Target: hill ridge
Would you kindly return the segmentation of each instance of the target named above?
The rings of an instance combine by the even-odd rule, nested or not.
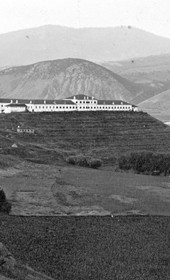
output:
[[[131,100],[141,89],[133,83],[105,68],[93,62],[85,60],[72,58],[64,59],[43,61],[29,65],[12,67],[0,71],[0,98],[41,99],[62,99],[68,96],[78,94],[83,94],[95,97],[99,99],[121,99],[127,101]]]
[[[136,57],[144,57],[153,54],[157,54],[170,53],[170,39],[130,26],[111,27],[85,28],[78,29],[74,28],[51,25],[40,26],[40,27],[24,29],[3,34],[0,34],[0,43],[1,47],[0,62],[0,67],[11,65],[13,66],[18,65],[23,65],[45,60],[72,57],[77,57],[97,62],[101,62],[114,60],[115,61],[128,59]]]

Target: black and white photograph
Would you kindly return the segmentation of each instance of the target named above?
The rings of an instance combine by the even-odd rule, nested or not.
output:
[[[4,0],[0,0],[0,280],[170,280],[170,0]]]

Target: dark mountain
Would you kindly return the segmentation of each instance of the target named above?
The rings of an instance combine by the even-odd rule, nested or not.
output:
[[[140,89],[139,87],[118,75],[103,67],[91,62],[79,59],[64,59],[60,60],[40,62],[32,65],[13,67],[0,71],[0,98],[19,98],[42,99],[62,99],[71,95],[78,94],[86,94],[90,96],[94,96],[99,99],[120,99],[129,101],[130,100],[139,93]]]
[[[129,26],[128,27],[124,26],[111,28],[84,28],[78,29],[59,26],[48,25],[41,27],[17,31],[0,35],[0,67],[8,66],[24,65],[46,60],[51,60],[71,57],[85,59],[97,62],[124,60],[136,57],[143,57],[151,55],[163,54],[170,53],[170,39],[157,36],[139,29]]]

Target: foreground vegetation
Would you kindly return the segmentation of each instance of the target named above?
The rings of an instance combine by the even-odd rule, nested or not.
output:
[[[1,212],[9,214],[11,210],[12,206],[10,202],[7,201],[6,195],[3,189],[1,187],[0,190],[0,212]]]
[[[166,217],[113,217],[33,217],[22,217],[2,216],[0,223],[0,239],[17,260],[29,265],[38,271],[42,272],[58,280],[76,280],[80,279],[97,280],[114,280],[112,279],[141,280],[167,280],[170,266],[169,257],[169,246],[170,218]]]

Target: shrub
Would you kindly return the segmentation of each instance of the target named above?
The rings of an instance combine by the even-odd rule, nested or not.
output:
[[[6,201],[1,204],[0,202],[0,212],[7,213],[9,214],[11,210],[12,206],[11,203],[10,203],[7,201]]]
[[[6,196],[4,191],[1,187],[0,190],[0,204],[1,204],[6,201]]]
[[[125,170],[133,169],[135,171],[139,174],[139,173],[150,174],[159,174],[163,173],[165,176],[170,173],[170,155],[163,154],[159,154],[149,153],[144,152],[142,153],[132,153],[128,156],[124,156],[119,159],[119,168]]]
[[[87,157],[82,155],[78,155],[76,156],[71,156],[66,159],[67,163],[74,165],[82,166],[85,167],[89,167],[97,169],[98,168],[102,165],[102,161],[99,159],[94,159],[96,158]]]
[[[88,161],[85,156],[80,155],[76,157],[76,164],[80,166],[87,167],[89,166]]]
[[[66,161],[67,163],[75,165],[76,163],[76,158],[73,156],[71,156],[67,158]]]
[[[9,214],[11,210],[12,206],[11,203],[8,202],[6,198],[6,196],[4,190],[0,188],[0,212],[8,213]]]
[[[96,169],[100,167],[101,167],[102,163],[103,162],[99,159],[91,159],[89,162],[89,167]]]

